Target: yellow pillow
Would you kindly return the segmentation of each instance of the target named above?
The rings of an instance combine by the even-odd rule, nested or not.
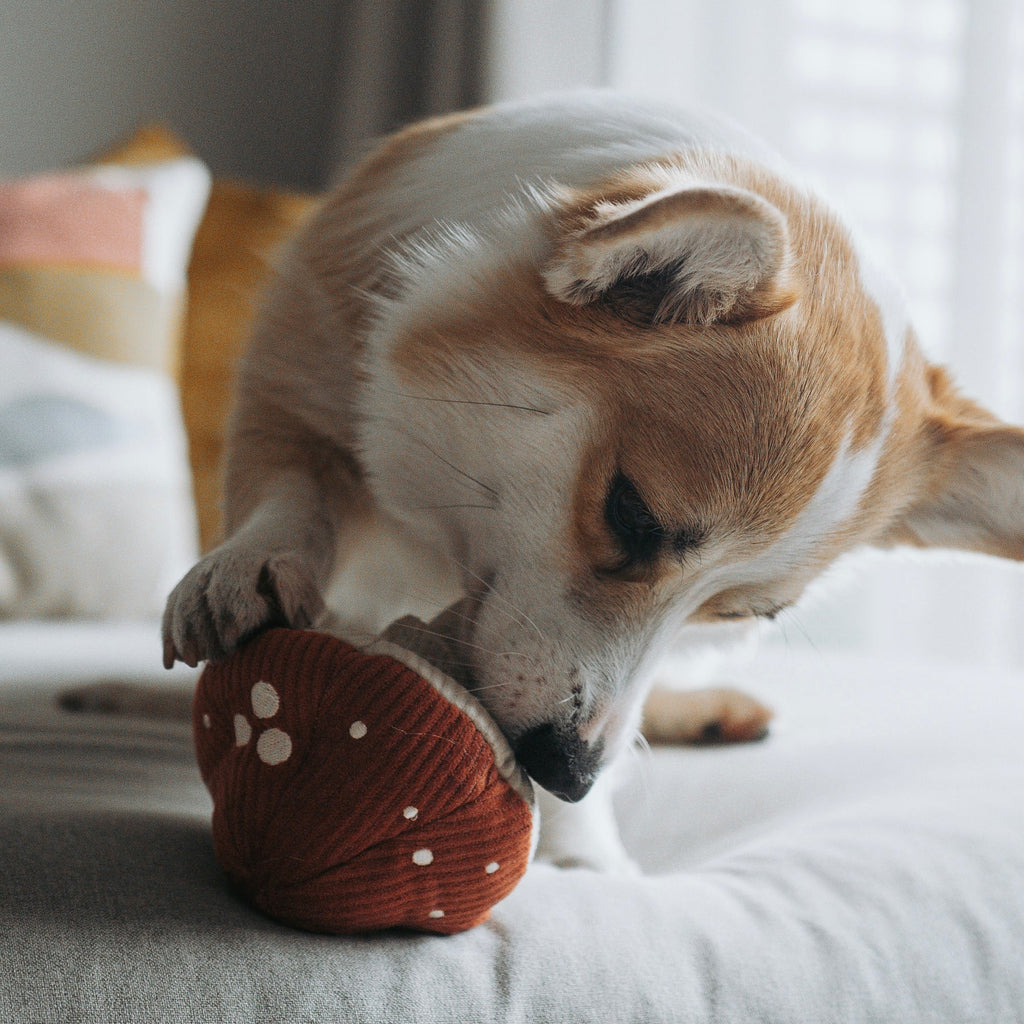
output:
[[[189,302],[186,316],[182,374],[182,398],[189,441],[201,547],[205,552],[219,540],[221,530],[222,466],[225,426],[230,406],[233,371],[244,345],[275,254],[317,204],[313,197],[224,181],[215,181],[207,211],[196,236],[189,273]]]
[[[235,365],[247,338],[261,290],[265,286],[274,255],[316,205],[315,197],[281,190],[216,179],[194,242],[188,273],[188,296],[181,360],[182,403],[189,444],[201,548],[208,551],[219,539],[221,526],[223,444]],[[106,154],[103,159],[121,163],[142,163],[187,155],[191,151],[179,137],[159,125],[144,127],[123,144]]]

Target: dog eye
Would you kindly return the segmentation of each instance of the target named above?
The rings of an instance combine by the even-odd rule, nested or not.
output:
[[[789,605],[781,604],[763,609],[757,609],[730,611],[722,611],[715,614],[717,618],[723,621],[759,618],[771,621],[775,620],[780,613],[786,610]]]
[[[664,529],[628,478],[619,472],[613,480],[606,499],[604,515],[606,523],[624,552],[628,563],[633,564],[651,560],[661,549],[665,535]]]

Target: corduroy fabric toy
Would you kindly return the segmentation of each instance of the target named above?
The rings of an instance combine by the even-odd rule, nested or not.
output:
[[[465,930],[487,919],[491,907],[513,890],[529,864],[536,831],[532,788],[501,732],[477,700],[449,676],[403,646],[379,640],[367,654],[330,634],[273,628],[222,662],[208,665],[198,681],[192,721],[199,766],[214,803],[212,827],[216,855],[231,882],[244,898],[274,919],[309,930],[340,934],[399,927],[448,934]],[[413,626],[397,632],[403,641],[425,634]]]

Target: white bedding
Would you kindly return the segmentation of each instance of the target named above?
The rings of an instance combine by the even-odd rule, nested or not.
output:
[[[55,709],[53,694],[73,681],[124,675],[165,683],[155,626],[26,624],[0,626],[0,1021],[244,1020],[577,1022],[975,1022],[1024,1022],[1024,678],[953,667],[884,664],[829,655],[773,653],[745,668],[739,680],[778,708],[779,720],[769,740],[752,746],[639,752],[618,804],[628,847],[648,873],[639,879],[537,866],[482,927],[452,938],[399,935],[344,939],[308,935],[277,926],[235,901],[222,882],[207,835],[208,802],[192,765],[189,732],[181,725],[68,715]]]

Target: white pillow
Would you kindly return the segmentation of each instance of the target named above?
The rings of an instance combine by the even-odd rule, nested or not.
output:
[[[35,336],[11,324],[0,322],[0,539],[0,615],[7,617],[67,615],[135,617],[157,613],[170,586],[195,558],[197,546],[186,446],[175,384],[162,372],[85,356]]]
[[[197,158],[183,157],[143,164],[108,164],[0,183],[0,617],[59,616],[150,616],[159,610],[167,590],[197,554],[195,515],[176,383],[189,254],[210,190],[210,172]]]

